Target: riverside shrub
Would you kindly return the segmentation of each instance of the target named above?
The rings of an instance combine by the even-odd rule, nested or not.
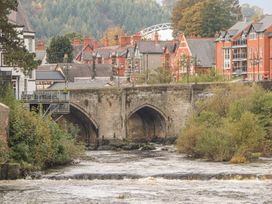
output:
[[[236,163],[248,162],[257,155],[267,155],[271,154],[272,146],[272,123],[271,119],[272,113],[272,94],[264,90],[257,86],[249,86],[238,84],[233,84],[221,89],[213,90],[214,95],[211,97],[198,102],[195,111],[191,114],[191,118],[187,122],[186,126],[182,131],[177,143],[177,147],[180,152],[185,153],[189,156],[196,158],[204,158],[213,161],[230,161]]]
[[[77,144],[75,138],[71,134],[66,131],[61,129],[50,117],[43,118],[38,114],[34,112],[30,112],[24,108],[22,104],[14,99],[11,92],[7,91],[5,95],[1,100],[4,103],[10,107],[10,131],[8,141],[9,149],[9,160],[17,162],[21,164],[23,168],[36,169],[41,169],[58,164],[63,164],[70,161],[81,153],[83,149],[82,146]]]

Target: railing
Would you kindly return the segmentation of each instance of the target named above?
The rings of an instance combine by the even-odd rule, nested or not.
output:
[[[69,102],[70,98],[70,94],[69,92],[59,91],[37,91],[33,93],[27,93],[23,92],[22,96],[22,100],[25,102],[45,103],[65,103]]]
[[[233,56],[233,60],[247,59],[247,54],[234,54]]]

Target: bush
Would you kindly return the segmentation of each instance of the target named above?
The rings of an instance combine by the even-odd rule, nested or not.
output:
[[[186,126],[178,139],[177,147],[179,151],[195,158],[203,158],[215,161],[230,161],[236,163],[244,163],[256,158],[256,155],[261,155],[257,152],[264,154],[271,154],[272,141],[271,137],[272,124],[271,120],[272,112],[272,94],[267,92],[256,86],[252,87],[234,84],[226,87],[220,90],[214,90],[215,95],[199,103],[198,104],[195,111],[187,122]]]
[[[22,104],[15,100],[9,90],[3,98],[2,101],[10,106],[10,131],[8,140],[8,144],[10,148],[9,155],[9,159],[13,161],[18,162],[24,167],[35,169],[42,169],[57,164],[62,164],[70,161],[81,153],[83,149],[81,145],[76,144],[75,137],[68,132],[61,129],[50,117],[46,118],[43,118],[38,114],[34,112],[30,112],[24,109]]]

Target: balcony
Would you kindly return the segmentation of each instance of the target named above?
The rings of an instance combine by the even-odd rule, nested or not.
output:
[[[247,46],[247,41],[245,40],[239,40],[234,42],[233,43],[232,48],[246,48]]]
[[[243,54],[233,54],[233,61],[247,61],[247,54],[245,53],[241,53]]]

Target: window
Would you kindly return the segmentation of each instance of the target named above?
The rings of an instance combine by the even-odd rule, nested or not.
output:
[[[264,34],[263,33],[259,33],[259,38],[263,38]]]
[[[230,57],[230,49],[224,49],[224,69],[229,69],[230,67],[230,62],[231,64]]]
[[[33,40],[32,39],[28,39],[28,42],[29,52],[33,52]]]
[[[249,63],[249,67],[251,67],[252,57],[252,48],[250,48],[249,50],[248,48],[248,53]]]
[[[257,38],[257,33],[253,31],[251,31],[249,35],[249,39],[254,40]]]
[[[260,47],[259,54],[259,63],[261,67],[263,64],[263,49],[264,48]]]

